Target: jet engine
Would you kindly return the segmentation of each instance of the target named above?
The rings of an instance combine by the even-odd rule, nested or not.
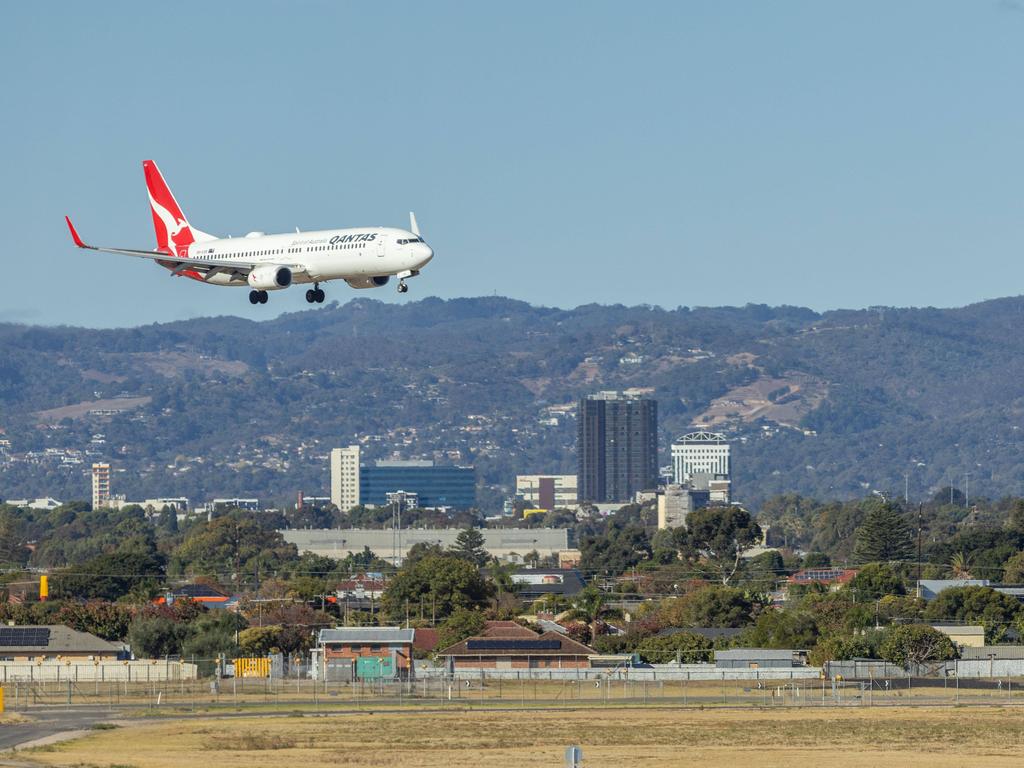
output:
[[[265,265],[253,269],[249,272],[247,280],[250,287],[256,290],[277,290],[286,288],[292,283],[292,272],[287,266]]]
[[[386,275],[382,276],[375,276],[363,278],[356,278],[345,280],[350,287],[358,289],[375,288],[385,286],[389,281],[390,277]]]

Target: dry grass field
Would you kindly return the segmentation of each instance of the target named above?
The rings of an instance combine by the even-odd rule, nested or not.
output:
[[[647,707],[545,711],[389,712],[326,716],[283,716],[138,722],[113,730],[102,730],[81,739],[20,754],[43,765],[152,768],[262,768],[340,766],[441,768],[500,767],[512,765],[562,766],[565,746],[579,743],[584,753],[584,766],[699,765],[703,768],[779,768],[803,765],[860,768],[883,766],[950,768],[965,766],[1018,766],[1024,763],[1024,712],[1016,708],[970,708],[742,709],[677,710]]]

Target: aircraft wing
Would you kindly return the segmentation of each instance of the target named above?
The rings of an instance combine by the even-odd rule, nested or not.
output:
[[[172,267],[172,274],[176,275],[186,271],[196,271],[205,279],[219,273],[232,273],[244,281],[251,270],[269,262],[256,262],[249,260],[205,259],[194,257],[181,257],[162,251],[153,251],[117,248],[98,247],[86,244],[81,239],[68,216],[65,216],[74,244],[80,248],[154,260],[167,267]],[[302,273],[307,270],[304,264],[279,264],[283,266],[287,266],[295,273]]]

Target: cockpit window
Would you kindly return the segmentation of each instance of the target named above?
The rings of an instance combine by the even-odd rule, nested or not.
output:
[[[400,245],[423,242],[422,238],[415,237],[417,238],[400,239],[396,242]]]

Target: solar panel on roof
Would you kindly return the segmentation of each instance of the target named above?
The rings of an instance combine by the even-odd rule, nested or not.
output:
[[[50,628],[16,627],[0,627],[0,647],[45,647],[49,644]]]
[[[467,650],[520,650],[524,651],[537,650],[561,650],[561,644],[559,640],[508,639],[507,639],[471,639],[467,641]]]

